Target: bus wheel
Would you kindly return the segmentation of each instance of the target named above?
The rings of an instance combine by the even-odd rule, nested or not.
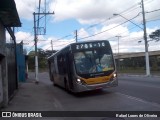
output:
[[[56,86],[55,82],[53,82],[53,86]]]
[[[57,86],[57,85],[53,79],[53,86]]]

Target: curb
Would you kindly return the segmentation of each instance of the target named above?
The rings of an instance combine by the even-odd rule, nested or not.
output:
[[[146,75],[142,75],[134,74],[136,75],[130,74],[120,74],[117,76],[123,76],[136,77],[153,77],[160,78],[160,76],[158,75],[152,75],[148,76]]]

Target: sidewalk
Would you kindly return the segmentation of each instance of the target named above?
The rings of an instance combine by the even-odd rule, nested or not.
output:
[[[25,83],[20,83],[19,86],[18,90],[16,91],[15,95],[11,101],[10,100],[8,107],[6,108],[4,108],[0,111],[52,111],[59,110],[56,105],[53,94],[51,92],[47,85],[41,82],[38,83],[40,84],[35,84],[35,82],[33,78],[29,78]],[[52,87],[52,84],[51,85]]]

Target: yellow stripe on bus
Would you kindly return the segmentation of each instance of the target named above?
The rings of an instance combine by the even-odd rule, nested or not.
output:
[[[113,75],[112,73],[110,76],[106,76],[93,78],[84,79],[86,78],[81,78],[81,81],[82,79],[85,83],[90,85],[91,84],[95,84],[102,83],[110,81],[110,79]]]

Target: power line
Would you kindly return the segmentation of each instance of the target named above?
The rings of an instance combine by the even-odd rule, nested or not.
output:
[[[115,17],[114,16],[113,17],[108,18],[102,21],[95,24],[90,25],[89,27],[85,28],[85,30],[87,30],[93,27],[97,26],[109,20],[110,20]],[[136,7],[136,9],[138,8],[136,6],[138,5],[138,3],[134,4],[134,5],[121,12],[120,14],[127,12],[130,10]],[[93,35],[90,37],[103,33],[103,31],[97,34]],[[55,8],[57,4],[57,1],[55,0]],[[78,39],[79,41],[80,39],[84,39],[84,38],[80,38],[80,39]],[[63,37],[59,39],[63,39]],[[85,37],[85,38],[88,38],[89,36],[88,37]],[[124,23],[123,24],[124,24]],[[121,25],[121,24],[120,24]],[[105,31],[104,32],[105,32]],[[65,37],[65,36],[64,36]]]
[[[102,33],[106,32],[115,28],[122,25],[123,24],[129,21],[126,21],[122,23],[111,28],[98,33],[85,37],[78,39],[79,40],[84,39],[95,36]]]
[[[141,3],[137,3],[131,7],[131,9],[126,10],[126,13],[125,11],[123,12],[118,13],[118,14],[123,15],[129,15],[131,12],[131,15],[133,15],[133,11],[134,11],[140,7],[136,5],[139,5]]]
[[[107,20],[110,20],[110,18],[107,19],[103,21],[96,24],[91,25],[88,27],[88,29],[91,28],[101,24],[107,21]],[[133,7],[134,9],[137,9],[137,8],[135,8],[137,4],[132,6],[133,6],[123,11],[121,13],[125,13],[126,12],[127,13],[130,10],[132,9],[133,10]],[[95,36],[104,32],[106,32],[106,31],[102,31],[102,32],[86,37],[83,38],[77,39],[80,40],[80,39],[85,39],[85,38],[92,37],[92,36]],[[56,40],[60,40],[66,37],[65,36],[59,39]],[[128,11],[127,11],[128,10]],[[112,18],[112,17],[111,17]],[[124,24],[124,23],[123,23]],[[121,24],[120,24],[121,25]],[[107,30],[108,31],[108,30]]]
[[[103,24],[101,23],[105,23],[105,22],[114,18],[116,17],[114,16],[107,18],[106,19],[99,22],[91,25],[85,28],[84,29],[84,30],[88,30],[89,29],[97,26]],[[132,6],[119,13],[120,14],[131,12],[133,10],[129,11],[129,10],[133,8],[135,9],[136,9],[138,8],[136,6],[140,3],[137,3]],[[79,31],[78,33],[80,33]],[[136,8],[135,8],[135,7],[136,7]]]
[[[58,39],[52,41],[52,42],[56,42],[63,39],[71,36],[71,34],[69,35],[67,35]],[[50,46],[46,49],[48,49],[52,46]],[[48,42],[48,41],[47,40],[47,42]]]
[[[151,1],[148,0],[144,1],[144,3],[145,5],[150,3],[154,1],[155,0],[149,0]]]
[[[115,38],[115,36],[121,36],[119,35],[123,36],[124,35],[121,35],[125,33],[129,31],[127,30],[131,30],[137,27],[135,26],[131,28],[126,30],[126,31],[115,35],[112,37],[106,38],[109,39]],[[129,35],[128,34],[128,36],[129,36]],[[126,37],[126,36],[125,35],[125,37]]]
[[[134,10],[138,9],[138,6],[137,5],[141,4],[139,3],[141,2],[137,3],[123,11],[118,14],[127,14]],[[91,25],[84,29],[87,30],[96,26],[101,25],[101,24],[106,22],[106,21],[110,20],[116,16],[111,16],[113,17],[110,17],[102,21]],[[149,3],[147,2],[151,3],[150,2],[154,1],[153,0],[151,1],[145,1],[146,3],[144,4],[148,4]]]
[[[57,47],[67,45],[74,42],[76,40],[73,40],[67,43],[54,46],[53,47]],[[47,49],[44,50],[47,50],[52,47],[50,45]]]
[[[64,36],[58,39],[52,41],[52,42],[56,42],[63,39],[71,36],[71,34]],[[45,41],[43,42],[50,42],[47,40],[39,40],[39,42]],[[44,50],[48,50],[51,46],[50,46],[46,49]]]
[[[150,20],[145,21],[147,22],[158,21],[160,20],[160,19],[152,19]]]
[[[35,47],[35,77],[36,83],[39,83],[38,76],[38,60],[37,45],[38,35],[42,35],[42,33],[39,33],[39,30],[40,26],[39,28],[40,15],[45,15],[54,14],[54,12],[50,13],[48,12],[47,14],[46,12],[40,13],[41,0],[39,0],[39,6],[38,13],[33,12],[35,13],[33,13],[34,21],[34,33]],[[36,15],[38,15],[38,19],[36,19]],[[45,34],[45,31],[43,31],[43,34]]]
[[[35,44],[33,44],[33,47],[32,45],[28,51],[30,51],[28,53],[32,50]]]
[[[159,11],[160,9],[158,9],[151,11],[145,13],[150,13]]]
[[[128,20],[124,22],[113,27],[98,33],[85,37],[78,39],[79,40],[84,39],[95,36],[97,35],[105,32],[113,29],[124,24],[133,19],[137,17],[139,14],[137,15],[131,19]]]
[[[73,35],[70,34],[65,36],[64,36],[55,40],[52,41],[55,42],[63,39],[69,37]],[[48,40],[39,40],[40,42],[45,41],[43,42],[48,42]]]
[[[115,26],[111,28],[98,33],[85,37],[77,39],[79,40],[84,39],[95,36],[99,34],[103,33],[110,30],[122,25],[123,24],[129,22],[127,21],[124,22]]]
[[[134,10],[138,8],[137,5],[141,3],[137,3],[135,4],[134,5],[119,13],[120,14],[127,14]],[[114,17],[110,17],[102,21],[91,25],[84,30],[86,30],[99,25],[107,21],[112,19],[113,18],[115,17],[113,16]],[[153,1],[148,1],[150,2],[154,1],[152,0]],[[134,9],[133,10],[133,8],[134,8]]]
[[[70,41],[70,42],[59,45],[57,45],[54,47],[61,46],[67,45],[74,42],[76,40],[74,40]]]

